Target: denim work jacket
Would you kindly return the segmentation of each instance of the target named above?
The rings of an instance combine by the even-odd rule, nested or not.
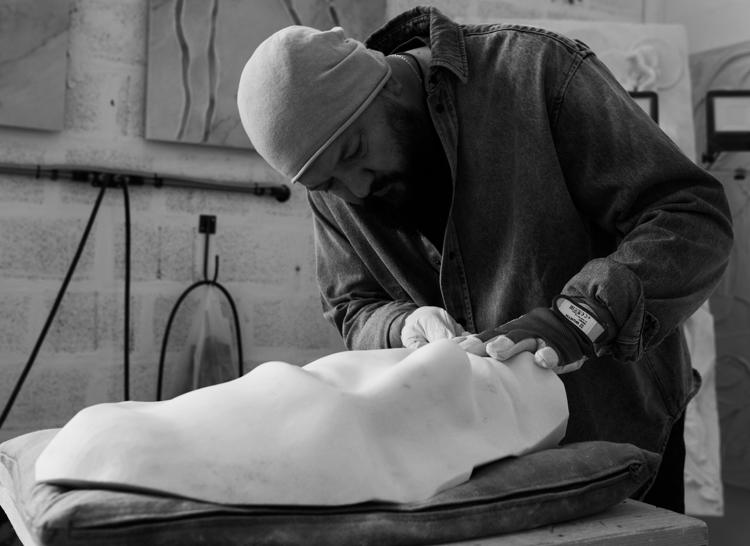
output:
[[[433,8],[416,8],[393,19],[368,39],[367,46],[388,54],[414,46],[417,37],[431,48],[432,60],[425,84],[430,115],[444,147],[452,175],[453,195],[442,248],[436,248],[418,232],[392,229],[330,194],[309,192],[315,227],[317,272],[325,316],[339,329],[349,349],[398,347],[404,318],[418,306],[442,306],[471,333],[498,326],[539,306],[549,306],[557,293],[586,297],[609,309],[618,329],[617,337],[579,370],[562,376],[571,408],[566,441],[604,440],[630,443],[661,453],[674,420],[679,417],[700,383],[693,376],[681,325],[706,299],[724,272],[732,242],[731,217],[721,184],[687,158],[632,99],[586,45],[545,30],[515,25],[457,25]]]

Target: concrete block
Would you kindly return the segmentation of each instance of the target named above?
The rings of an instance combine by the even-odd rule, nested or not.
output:
[[[0,203],[15,204],[13,203],[34,204],[38,205],[43,203],[44,197],[44,186],[43,182],[34,178],[25,176],[16,176],[0,175]]]
[[[158,265],[155,278],[190,283],[196,279],[194,272],[194,265],[195,261],[193,244],[197,229],[193,230],[182,226],[159,226]]]
[[[76,129],[83,130],[96,127],[96,121],[99,114],[97,105],[100,101],[101,93],[95,75],[83,73],[76,73],[73,66],[69,66],[67,80],[67,86],[65,116],[65,129]]]
[[[166,204],[169,211],[184,213],[196,216],[196,226],[197,224],[197,216],[201,214],[210,214],[219,215],[219,221],[222,214],[245,215],[263,214],[269,207],[273,206],[274,199],[266,197],[261,197],[241,192],[210,190],[178,190],[171,187],[166,195]]]
[[[124,399],[124,371],[120,354],[115,355],[108,351],[100,351],[98,361],[94,363],[87,362],[83,363],[83,367],[89,370],[88,380],[86,385],[84,407],[99,403],[118,402]],[[131,385],[131,399],[133,399],[132,387],[135,370],[131,359],[130,381]]]
[[[5,424],[9,429],[20,428],[32,430],[62,426],[78,411],[84,407],[86,386],[90,374],[86,370],[63,367],[53,367],[39,360],[26,379]],[[7,368],[0,368],[3,384],[14,385],[23,365]]]
[[[322,308],[318,296],[288,300],[287,322],[295,337],[294,346],[307,349],[324,349],[335,348],[335,350],[344,350],[343,343],[336,329],[322,316]]]
[[[323,349],[342,350],[343,344],[334,328],[323,318],[320,303],[316,298],[301,298],[292,300],[270,300],[255,303],[252,308],[252,317],[254,346],[268,346],[291,347],[309,349]]]
[[[301,281],[309,283],[309,284],[314,292],[318,292],[315,249],[314,235],[312,230],[312,228],[305,238],[305,244],[304,242],[305,252],[304,259],[300,262],[301,270]]]
[[[98,294],[97,300],[95,337],[96,341],[96,349],[110,348],[119,359],[124,352],[123,340],[125,326],[124,321],[124,285],[118,294]],[[137,323],[143,303],[143,298],[134,291],[135,287],[131,286],[130,317],[130,339],[129,346],[131,354],[135,351],[139,343]]]
[[[31,132],[23,130],[3,127],[1,131],[3,137],[0,141],[0,152],[4,161],[15,164],[31,166],[44,163],[50,156],[48,155],[50,144],[54,142],[61,142],[60,133],[43,133]],[[46,179],[34,180],[47,186],[51,183]],[[40,134],[44,137],[39,138]]]
[[[115,138],[132,134],[131,120],[128,116],[125,127],[118,124],[124,121],[121,104],[118,110],[118,101],[124,96],[130,96],[133,92],[132,88],[138,83],[142,83],[142,69],[120,65],[104,66],[95,63],[78,65],[72,64],[68,70],[65,121],[65,128],[72,131],[111,136]],[[118,152],[114,147],[113,152]]]
[[[19,353],[18,354],[4,353],[2,357],[2,364],[0,364],[0,404],[4,407],[28,359],[28,355]]]
[[[130,139],[120,139],[116,136],[105,135],[93,133],[90,137],[81,138],[76,146],[65,150],[63,162],[68,165],[75,165],[92,168],[92,170],[107,170],[122,173],[144,173],[149,176],[153,175],[150,169],[150,158],[144,156],[145,152],[141,142]],[[146,198],[141,201],[139,197],[149,186],[135,187],[131,186],[131,208],[135,210],[145,209],[142,204],[150,205],[151,200]],[[122,190],[116,189],[107,192],[107,203],[116,203]],[[69,141],[75,139],[74,132],[71,131],[67,133]],[[135,193],[135,189],[141,190]]]
[[[221,257],[221,278],[225,281],[248,281],[278,284],[290,281],[303,274],[309,267],[308,239],[307,234],[298,230],[289,229],[274,222],[270,225],[260,226],[247,225],[233,226],[222,231],[221,236],[216,238],[216,251]]]
[[[124,385],[124,373],[123,360],[120,353],[112,354],[100,351],[98,363],[85,365],[91,372],[86,391],[86,405],[111,402],[119,402],[125,400]],[[144,358],[131,354],[129,380],[129,400],[155,400],[156,373],[156,365],[151,358]]]
[[[156,400],[157,372],[158,372],[158,354],[153,358],[147,358],[143,357],[131,359],[131,377],[130,392],[132,400],[147,401],[151,401]]]
[[[131,282],[147,280],[156,280],[160,278],[160,228],[156,226],[149,226],[142,224],[131,224],[130,243],[130,268]],[[115,239],[113,243],[114,248],[115,274],[116,279],[124,279],[125,271],[125,225],[118,225],[115,229]]]
[[[283,339],[286,334],[283,330],[285,320],[282,315],[283,304],[283,300],[271,300],[269,301],[260,301],[252,305],[253,340],[255,345],[267,346],[282,345],[291,345],[291,343],[283,343]]]
[[[128,74],[120,83],[119,89],[116,97],[111,97],[109,103],[115,110],[115,121],[120,134],[127,137],[142,137],[144,133],[144,117],[142,113],[145,109],[144,82],[143,75],[139,73],[137,74]]]
[[[63,278],[73,258],[85,225],[85,220],[77,220],[34,217],[7,217],[0,220],[0,274],[5,276],[31,279],[48,278]],[[74,279],[84,279],[92,276],[93,256],[93,246],[87,243],[79,262]],[[54,216],[55,212],[51,210],[49,215]]]
[[[65,295],[51,325],[42,348],[42,352],[64,352],[71,353],[92,351],[97,348],[98,317],[97,292],[75,292],[69,291]],[[44,298],[44,314],[42,318],[42,324],[51,310],[54,300],[54,294]]]
[[[323,348],[309,349],[292,347],[264,346],[254,346],[251,347],[245,360],[245,367],[246,373],[263,363],[271,361],[280,361],[299,366],[303,366],[316,360],[324,356],[345,350],[336,346]]]
[[[114,3],[108,0],[76,0],[71,15],[71,40],[70,49],[72,58],[93,58],[119,62],[144,64],[146,56],[147,2],[140,0],[119,0]]]
[[[28,335],[29,331],[29,323],[31,296],[2,293],[0,296],[0,354],[5,354],[11,351],[23,351],[30,350]]]
[[[175,188],[167,188],[166,201],[168,209],[172,211],[193,214],[231,214],[242,215],[247,218],[253,218],[259,215],[268,215],[284,218],[305,216],[308,208],[305,192],[293,191],[289,200],[282,202],[268,195],[257,195],[241,191],[219,190],[179,190]],[[254,182],[280,184],[278,180],[254,177],[250,173],[246,176],[249,189]]]

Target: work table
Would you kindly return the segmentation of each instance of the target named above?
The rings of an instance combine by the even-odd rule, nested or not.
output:
[[[701,520],[632,500],[625,500],[604,512],[565,523],[483,539],[450,543],[453,546],[553,546],[575,545],[638,546],[645,544],[652,546],[705,546],[709,544],[707,525]]]

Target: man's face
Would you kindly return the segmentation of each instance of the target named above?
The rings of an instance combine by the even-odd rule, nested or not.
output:
[[[434,138],[429,126],[414,112],[394,101],[380,95],[350,127],[346,129],[312,165],[299,181],[311,191],[327,191],[348,202],[386,218],[405,219],[416,206],[427,181]]]

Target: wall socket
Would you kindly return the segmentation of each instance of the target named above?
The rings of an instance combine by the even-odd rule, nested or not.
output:
[[[216,234],[216,216],[212,215],[200,215],[199,220],[199,233]]]

